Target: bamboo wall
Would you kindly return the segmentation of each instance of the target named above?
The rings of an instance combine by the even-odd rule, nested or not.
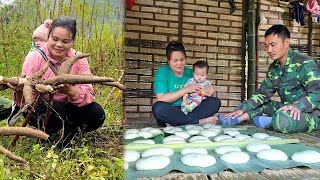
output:
[[[183,0],[181,5],[178,0],[164,1],[166,0],[136,0],[132,10],[126,10],[125,27],[126,70],[125,75],[125,84],[128,89],[124,95],[124,108],[128,118],[136,118],[151,117],[151,106],[156,101],[153,91],[153,81],[154,75],[158,67],[166,64],[165,49],[168,42],[172,41],[181,40],[184,44],[187,50],[187,62],[189,67],[198,60],[202,60],[207,61],[210,67],[208,78],[212,84],[216,87],[217,95],[222,101],[221,113],[232,111],[234,107],[240,103],[241,99],[245,97],[246,91],[241,89],[245,87],[244,78],[245,60],[241,55],[242,47],[242,28],[243,24],[242,11],[242,0],[236,0],[235,3],[237,10],[230,16],[230,7],[227,1],[197,0]],[[273,24],[278,23],[290,26],[289,30],[292,32],[293,44],[307,46],[307,38],[308,30],[307,26],[302,28],[296,23],[289,18],[289,4],[284,7],[278,7],[277,3],[262,0],[261,10],[266,17],[268,24],[262,25],[259,32],[260,38],[260,44],[259,49],[260,55],[259,66],[259,83],[264,79],[267,68],[271,61],[263,50],[264,48],[264,31]],[[319,26],[314,25],[314,54],[319,51]]]

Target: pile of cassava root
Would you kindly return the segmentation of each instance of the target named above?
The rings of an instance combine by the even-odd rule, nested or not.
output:
[[[20,82],[23,81],[23,97],[24,105],[17,114],[21,114],[23,112],[28,112],[28,113],[21,127],[0,127],[0,135],[15,135],[15,137],[12,141],[10,145],[14,146],[20,135],[30,136],[45,140],[48,139],[48,135],[45,132],[46,125],[50,115],[51,111],[47,111],[41,130],[37,130],[25,127],[28,124],[33,112],[41,101],[47,101],[46,104],[51,105],[52,97],[55,92],[53,87],[63,84],[68,84],[72,85],[79,84],[87,84],[98,83],[103,85],[112,86],[120,89],[125,91],[125,86],[120,83],[115,81],[113,78],[96,76],[94,75],[75,75],[69,74],[72,66],[77,60],[90,56],[90,54],[80,54],[66,60],[62,63],[59,71],[56,71],[53,67],[53,70],[56,76],[49,78],[45,80],[41,80],[41,78],[48,69],[50,65],[50,61],[47,61],[44,67],[37,72],[31,77],[20,78]],[[17,77],[5,78],[7,77],[0,76],[0,91],[9,88],[15,90],[17,85],[19,84],[19,78]],[[13,160],[24,163],[25,161],[21,157],[17,157],[8,150],[1,146],[0,147],[0,154],[3,154]],[[49,100],[42,99],[44,94],[49,94]],[[14,117],[17,118],[18,116]]]

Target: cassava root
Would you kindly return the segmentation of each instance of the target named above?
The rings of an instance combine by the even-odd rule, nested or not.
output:
[[[34,129],[27,127],[0,127],[0,135],[6,135],[4,136],[13,135],[26,136],[31,137],[35,137],[43,140],[47,140],[49,136],[49,135],[45,133],[42,131]]]
[[[17,161],[23,163],[27,162],[22,158],[13,154],[13,153],[8,150],[0,145],[0,154],[3,154],[9,158],[9,159]]]

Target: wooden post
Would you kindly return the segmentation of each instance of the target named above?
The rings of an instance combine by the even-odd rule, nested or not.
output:
[[[248,82],[247,89],[248,87],[247,95],[248,99],[254,93],[256,89],[255,85],[256,77],[256,48],[255,43],[256,29],[255,24],[256,26],[255,19],[255,1],[253,0],[249,0],[248,9],[248,25],[248,63]]]

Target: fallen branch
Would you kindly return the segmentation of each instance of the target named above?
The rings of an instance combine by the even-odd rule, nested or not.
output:
[[[46,128],[51,114],[51,110],[52,109],[48,108],[53,106],[53,94],[49,94],[49,98],[47,107],[46,112],[45,118],[42,125],[42,129],[40,129],[44,132],[46,132]]]
[[[15,91],[16,87],[13,86],[9,83],[6,84],[7,88],[13,89],[11,90]],[[0,86],[2,85],[6,86],[4,84],[0,84]],[[3,90],[5,89],[0,89],[0,91]]]
[[[47,176],[43,175],[42,175],[34,171],[30,171],[30,174],[34,176],[42,178],[43,179],[49,179],[45,177]]]
[[[32,108],[27,115],[22,125],[22,127],[26,127],[30,120],[33,114],[37,108],[39,104],[42,99],[43,94],[42,96],[42,94],[38,94],[35,102],[34,103]],[[10,146],[15,146],[16,142],[19,138],[19,135],[16,135],[12,141],[11,140]]]
[[[126,90],[124,89],[122,89],[122,87],[116,86],[114,86],[111,90],[106,99],[105,102],[106,104],[108,102],[111,96],[115,90],[116,88],[117,87],[122,90]],[[120,83],[121,79],[122,80],[124,73],[124,72],[122,69],[120,76],[117,81],[116,83]],[[124,88],[126,87],[121,84],[123,86],[123,88]]]
[[[117,82],[104,82],[99,84],[106,85],[116,87],[122,90],[125,90],[127,88],[125,86]]]
[[[8,150],[0,145],[0,154],[3,154],[9,158],[9,159],[17,161],[22,163],[26,163],[26,161],[22,158],[13,154],[13,153]]]
[[[43,140],[47,140],[49,136],[49,135],[45,133],[42,131],[34,129],[27,127],[0,127],[0,135],[4,135],[6,136],[11,135],[26,136],[31,137],[35,137]]]

